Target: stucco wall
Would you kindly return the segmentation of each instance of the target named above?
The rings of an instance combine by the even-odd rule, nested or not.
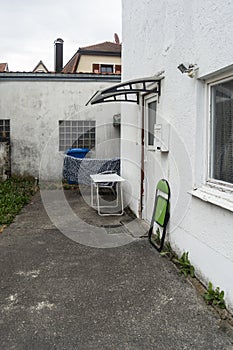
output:
[[[114,84],[114,82],[74,81],[42,81],[34,79],[31,81],[0,81],[1,113],[1,119],[10,119],[11,139],[11,155],[12,167],[11,169],[13,174],[29,174],[38,177],[40,172],[40,168],[43,167],[43,178],[50,180],[61,178],[62,165],[64,152],[59,152],[59,131],[58,124],[59,120],[73,119],[74,120],[96,120],[96,140],[97,146],[95,151],[90,153],[92,157],[106,158],[119,156],[119,129],[113,127],[113,115],[119,112],[119,105],[111,106],[111,110],[108,106],[90,106],[84,107],[86,103],[95,92],[100,89],[108,86]],[[114,142],[114,147],[108,147],[109,142]]]
[[[232,211],[225,209],[220,206],[209,203],[207,199],[202,200],[191,194],[193,189],[199,188],[205,184],[207,161],[207,134],[208,124],[206,86],[204,77],[209,74],[213,76],[219,70],[226,68],[227,74],[232,74],[232,66],[233,48],[231,42],[233,27],[231,16],[233,9],[233,3],[228,1],[182,1],[168,1],[124,0],[123,5],[123,80],[153,75],[164,70],[161,94],[158,105],[157,116],[157,122],[169,123],[171,128],[169,154],[163,154],[155,151],[151,161],[154,176],[153,180],[155,185],[163,173],[168,179],[171,186],[171,218],[169,228],[169,238],[174,248],[178,252],[189,251],[190,260],[196,268],[199,276],[206,284],[210,281],[225,291],[228,307],[233,311],[233,218]],[[124,176],[136,185],[131,207],[138,213],[139,174],[138,169],[140,162],[129,172],[123,169]],[[196,78],[191,79],[185,74],[181,74],[177,67],[180,63],[197,64],[199,68]],[[122,148],[122,158],[140,157],[139,153],[140,135],[130,147]],[[129,117],[129,111],[125,113],[122,107],[122,136],[127,128],[126,124]],[[140,106],[136,113],[130,113],[130,122],[139,125]]]

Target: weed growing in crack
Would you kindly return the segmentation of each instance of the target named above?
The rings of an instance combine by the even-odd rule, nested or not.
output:
[[[224,297],[224,291],[220,291],[220,287],[216,287],[216,289],[213,288],[213,284],[210,282],[209,282],[207,290],[204,294],[203,296],[207,304],[218,306],[219,308],[224,309],[226,308]]]

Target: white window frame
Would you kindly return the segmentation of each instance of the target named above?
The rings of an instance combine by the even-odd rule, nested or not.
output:
[[[148,151],[155,151],[155,144],[151,145],[148,144],[148,134],[149,130],[148,125],[148,112],[149,110],[148,105],[151,103],[156,102],[156,111],[155,120],[155,124],[157,123],[157,119],[158,101],[158,97],[157,95],[151,96],[145,96],[144,101],[144,145]],[[154,129],[153,131],[153,136],[154,134]]]
[[[212,148],[212,120],[211,101],[212,97],[211,90],[212,87],[219,84],[219,83],[223,83],[233,79],[233,74],[227,76],[218,77],[218,79],[208,81],[207,84],[208,93],[207,91],[208,101],[208,128],[207,132],[208,138],[207,137],[208,142],[207,151],[207,171],[206,184],[211,187],[217,189],[221,191],[233,192],[233,184],[223,181],[215,179],[211,177],[212,167],[212,155],[213,157]]]
[[[233,212],[233,184],[211,178],[210,174],[211,174],[211,132],[211,87],[217,84],[233,79],[233,70],[224,69],[223,72],[218,74],[214,73],[205,78],[199,78],[204,80],[206,86],[205,93],[206,118],[205,119],[205,132],[204,136],[206,141],[204,143],[205,153],[203,161],[204,161],[203,166],[204,173],[203,174],[203,183],[198,186],[194,185],[193,189],[187,192],[192,195],[204,201]]]

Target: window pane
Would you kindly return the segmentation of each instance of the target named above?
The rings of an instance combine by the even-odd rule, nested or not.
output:
[[[212,147],[211,154],[212,152],[211,163],[211,174],[212,178],[226,182],[233,183],[233,80],[227,82],[221,83],[212,87],[211,93],[212,97],[211,109],[212,135],[211,141]]]
[[[153,146],[154,144],[154,126],[156,123],[156,103],[155,101],[148,104],[148,146]]]
[[[91,148],[95,146],[95,121],[87,121],[82,120],[78,121],[59,121],[59,151],[65,151],[70,147],[74,148],[78,147],[82,148],[84,147]],[[92,133],[89,133],[91,129]]]
[[[100,73],[113,73],[113,65],[101,65],[100,71],[102,72]]]
[[[0,119],[0,142],[3,141],[8,141],[9,143],[10,139],[10,120],[6,120],[2,119],[1,121]]]

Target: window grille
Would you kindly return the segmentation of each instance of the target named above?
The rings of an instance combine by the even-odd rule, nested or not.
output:
[[[4,120],[0,120],[0,141],[10,141],[10,120],[6,119],[2,119]]]
[[[65,151],[69,148],[87,148],[91,149],[95,147],[96,131],[96,121],[76,120],[66,120],[64,121],[59,121],[59,151]]]

